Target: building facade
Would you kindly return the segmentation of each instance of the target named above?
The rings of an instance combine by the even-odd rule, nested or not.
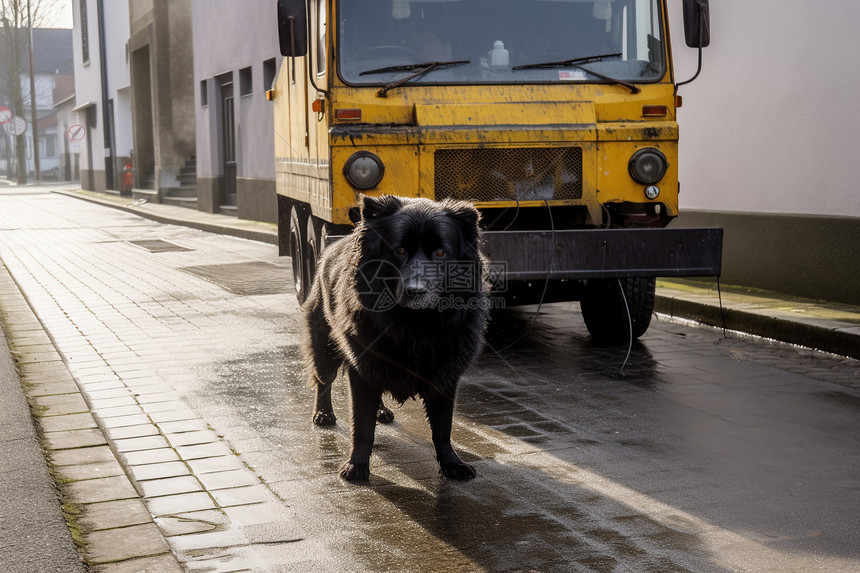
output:
[[[80,177],[82,188],[102,192],[129,193],[131,188],[128,173],[133,154],[131,106],[131,91],[128,59],[126,47],[129,25],[128,5],[124,2],[106,2],[102,0],[83,0],[73,3],[74,35],[73,41],[75,77],[75,111],[77,122],[69,127],[74,133],[66,135],[71,147],[78,150],[80,159]]]
[[[130,0],[125,7],[129,10],[130,26],[128,41],[128,53],[133,90],[131,100],[134,135],[134,195],[153,201],[176,203],[193,208],[197,208],[196,189],[193,66],[191,12],[191,0],[156,1],[152,0]]]
[[[201,208],[213,212],[235,213],[241,218],[275,222],[277,215],[274,158],[274,120],[272,103],[267,100],[266,92],[272,88],[282,58],[279,54],[277,28],[274,21],[275,2],[234,2],[230,0],[193,0],[195,113],[196,123],[198,196]]]
[[[725,228],[722,282],[759,288],[811,298],[860,304],[860,195],[857,182],[860,178],[860,116],[855,109],[860,80],[855,59],[860,50],[860,34],[855,23],[860,19],[860,4],[851,0],[833,0],[825,5],[807,0],[722,0],[710,3],[711,45],[703,50],[704,71],[692,84],[679,88],[685,104],[677,111],[681,130],[679,166],[681,211],[678,223],[687,226],[720,226]],[[697,51],[684,46],[681,2],[672,2],[670,10],[677,82],[686,80],[696,72]]]

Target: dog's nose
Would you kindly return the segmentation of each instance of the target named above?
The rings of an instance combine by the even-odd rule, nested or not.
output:
[[[429,292],[425,285],[417,282],[413,282],[405,286],[405,292],[407,296],[412,297],[418,297],[426,295]]]

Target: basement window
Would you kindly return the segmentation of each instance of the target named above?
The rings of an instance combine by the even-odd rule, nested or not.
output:
[[[276,62],[275,58],[263,61],[263,91],[274,89],[275,85],[274,86],[276,75]]]
[[[250,66],[239,70],[240,90],[240,95],[243,96],[251,95],[253,91],[252,84],[252,69]]]

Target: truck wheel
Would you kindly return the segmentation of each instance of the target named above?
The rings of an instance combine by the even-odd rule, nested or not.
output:
[[[587,282],[580,301],[582,315],[587,328],[594,340],[611,344],[628,342],[630,337],[630,320],[632,320],[632,334],[634,339],[639,338],[647,331],[653,313],[656,279],[647,277],[633,277],[618,279],[592,279]],[[619,280],[624,289],[627,303],[627,308],[619,288]],[[628,306],[630,314],[629,320],[627,310]]]
[[[300,304],[304,302],[307,297],[307,283],[305,269],[306,265],[304,240],[307,235],[307,220],[299,215],[298,207],[292,206],[290,214],[290,238],[289,253],[291,257],[295,292],[298,300]]]

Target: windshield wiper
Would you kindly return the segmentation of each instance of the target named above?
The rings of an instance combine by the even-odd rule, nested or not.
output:
[[[619,57],[623,55],[622,53],[612,53],[610,54],[596,55],[558,61],[530,64],[512,67],[512,70],[516,70],[531,69],[549,67],[559,67],[572,66],[576,64],[580,64],[592,62],[614,57]]]
[[[558,61],[530,64],[512,67],[512,71],[521,70],[542,68],[561,67],[572,67],[583,71],[598,78],[608,82],[623,86],[631,90],[631,93],[635,94],[640,92],[639,88],[631,83],[615,78],[610,77],[585,67],[582,64],[600,61],[607,58],[623,56],[620,52],[611,54],[597,55]]]
[[[446,66],[449,66],[472,63],[468,60],[460,60],[456,61],[436,61],[404,65],[373,69],[361,72],[359,75],[366,75],[370,74],[403,71],[409,71],[418,70],[414,73],[394,82],[387,84],[376,93],[380,97],[387,97],[387,92],[406,83],[410,80],[421,76],[435,69]]]

